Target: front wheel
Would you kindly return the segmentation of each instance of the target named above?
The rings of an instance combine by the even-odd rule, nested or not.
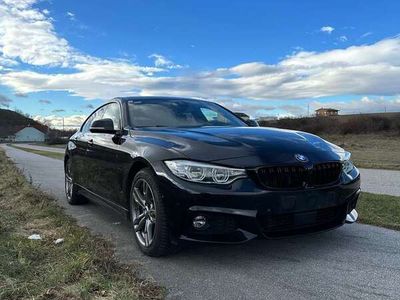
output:
[[[130,196],[130,218],[132,223],[135,239],[142,252],[150,256],[163,256],[170,253],[174,247],[171,243],[170,233],[165,205],[153,172],[149,167],[138,172],[134,178],[132,184]]]

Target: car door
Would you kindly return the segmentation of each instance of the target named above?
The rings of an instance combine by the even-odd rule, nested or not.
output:
[[[122,184],[122,170],[121,163],[119,160],[119,153],[120,147],[115,138],[115,134],[109,133],[95,133],[89,132],[89,141],[87,151],[87,156],[90,179],[89,189],[105,200],[111,201],[119,204],[121,200]],[[102,114],[95,118],[93,121],[100,119],[109,119],[113,120],[115,130],[120,131],[122,127],[121,108],[118,102],[112,102],[103,107],[104,110]]]
[[[96,111],[90,115],[77,133],[73,137],[68,144],[68,148],[71,156],[72,162],[72,170],[73,174],[74,182],[82,187],[86,188],[88,187],[88,183],[87,162],[86,155],[88,144],[89,137],[88,135],[90,126],[93,120],[96,115]]]

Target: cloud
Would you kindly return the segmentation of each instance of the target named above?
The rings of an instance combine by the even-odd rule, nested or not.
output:
[[[16,93],[14,95],[17,97],[22,98],[26,98],[29,96],[27,94],[23,93]]]
[[[7,96],[0,94],[0,106],[9,107],[9,106],[12,101],[12,100],[7,97]]]
[[[373,32],[367,32],[363,34],[362,33],[361,38],[364,38],[373,34]]]
[[[320,28],[320,31],[324,33],[331,34],[335,29],[334,27],[330,26],[324,26]]]
[[[44,99],[40,99],[38,102],[42,104],[47,104],[45,105],[50,104],[53,103],[49,100]]]
[[[227,99],[223,100],[217,100],[217,104],[218,103],[223,106],[234,112],[243,112],[253,117],[264,115],[270,111],[274,110],[278,107],[271,105],[270,106],[270,102],[264,101],[251,102],[247,101],[238,101],[230,99]]]
[[[56,109],[51,112],[53,113],[58,113],[65,112],[65,109]]]
[[[91,104],[87,104],[87,106],[86,104],[84,108],[93,110],[95,107],[95,106]]]
[[[154,60],[154,63],[155,67],[171,69],[182,69],[183,67],[182,65],[176,64],[171,61],[164,56],[159,54],[153,54],[148,57]]]
[[[343,35],[338,38],[339,41],[344,42],[348,41],[348,40],[347,36]]]
[[[25,63],[33,65],[68,65],[74,51],[68,44],[66,40],[57,36],[52,23],[52,19],[47,17],[45,13],[31,7],[35,1],[33,0],[3,0],[0,4],[0,57],[13,60],[18,59]]]
[[[66,14],[71,21],[75,21],[75,14],[71,12],[67,12]]]
[[[33,117],[33,119],[49,126],[53,128],[60,129],[63,127],[63,121],[64,123],[64,128],[69,129],[76,129],[80,127],[87,117],[86,115],[73,115],[65,117],[62,117],[54,115],[46,116],[37,115]]]
[[[67,91],[74,95],[81,96],[88,99],[107,99],[115,96],[134,95],[163,95],[233,98],[242,98],[263,100],[268,99],[299,99],[348,94],[396,95],[400,93],[400,38],[397,37],[383,40],[370,45],[353,46],[343,49],[338,49],[321,52],[312,52],[302,51],[287,57],[278,63],[271,65],[260,62],[245,63],[228,68],[220,68],[206,72],[193,73],[185,76],[153,76],[164,69],[159,68],[138,66],[125,62],[99,60],[95,63],[75,64],[75,72],[54,74],[41,73],[27,70],[5,72],[0,79],[1,83],[12,88],[17,92],[24,93],[43,91]]]

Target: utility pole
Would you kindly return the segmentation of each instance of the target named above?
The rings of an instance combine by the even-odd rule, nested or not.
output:
[[[308,113],[307,113],[309,118],[310,114],[310,109],[309,102],[307,106],[308,106]]]
[[[63,127],[63,133],[65,131],[64,126],[64,116],[62,119],[62,127],[63,125],[62,129]]]

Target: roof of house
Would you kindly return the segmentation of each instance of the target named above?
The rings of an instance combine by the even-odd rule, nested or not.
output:
[[[328,111],[339,111],[339,110],[331,108],[318,108],[320,109],[316,109],[316,111],[323,111],[321,110]]]

